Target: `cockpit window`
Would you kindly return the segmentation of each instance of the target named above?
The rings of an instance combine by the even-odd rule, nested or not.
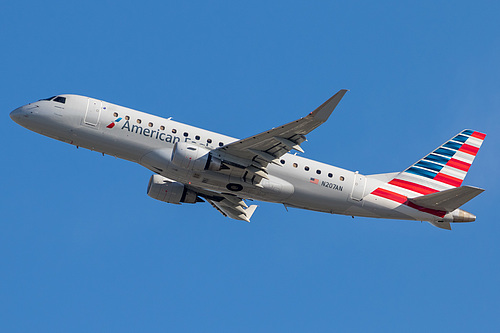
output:
[[[56,97],[53,101],[57,102],[62,103],[64,104],[66,101],[66,97],[65,97],[60,96]]]
[[[55,98],[57,96],[53,96],[48,98],[42,99],[39,100],[45,100],[49,101]]]

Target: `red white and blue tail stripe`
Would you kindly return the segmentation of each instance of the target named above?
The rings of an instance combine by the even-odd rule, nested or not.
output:
[[[419,194],[424,195],[451,188],[460,187],[477,153],[481,146],[486,135],[477,131],[469,130],[463,130],[463,131],[414,164],[394,178],[390,183],[398,187],[410,190]]]
[[[405,170],[397,175],[390,181],[380,186],[369,194],[392,201],[395,205],[405,205],[415,209],[441,218],[445,216],[447,212],[419,206],[414,203],[409,199],[431,194],[450,189],[460,187],[477,153],[481,146],[486,135],[477,131],[469,130],[463,130],[463,131]]]

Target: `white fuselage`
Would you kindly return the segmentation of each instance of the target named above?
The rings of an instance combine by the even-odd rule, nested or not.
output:
[[[235,141],[237,139],[199,128],[95,99],[76,95],[60,95],[67,99],[65,103],[43,100],[20,107],[11,113],[11,117],[19,124],[31,130],[70,144],[138,163],[156,173],[176,181],[217,192],[231,192],[225,187],[229,183],[242,184],[242,189],[236,193],[239,197],[286,204],[286,206],[337,214],[412,220],[434,221],[440,219],[435,216],[394,202],[367,195],[385,181],[380,175],[376,177],[367,176],[288,153],[280,158],[280,165],[269,164],[268,169],[269,179],[263,179],[260,187],[249,185],[241,179],[209,170],[201,171],[189,171],[177,168],[171,161],[172,150],[176,142],[192,142],[212,150]]]

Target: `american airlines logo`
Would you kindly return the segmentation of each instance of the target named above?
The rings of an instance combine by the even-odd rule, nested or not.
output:
[[[110,124],[105,127],[109,128],[113,128],[114,127],[116,123],[120,122],[123,119],[120,117],[118,118],[114,121],[110,123]]]
[[[129,120],[126,120],[120,129],[124,130],[155,139],[169,143],[173,143],[180,142],[181,138],[177,136],[171,135],[159,130],[147,128],[142,128],[144,127],[135,124],[131,126]],[[120,117],[115,120],[105,127],[110,129],[114,128],[116,124],[120,122],[123,119]],[[185,142],[192,140],[185,136]]]

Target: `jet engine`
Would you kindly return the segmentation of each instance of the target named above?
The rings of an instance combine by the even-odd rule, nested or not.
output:
[[[151,176],[148,186],[147,190],[147,194],[154,199],[174,204],[203,202],[203,200],[197,196],[197,193],[184,187],[184,184],[177,182],[171,180],[156,174]]]
[[[201,171],[206,170],[218,171],[223,168],[221,160],[212,156],[210,150],[195,144],[184,142],[177,142],[174,146],[171,157],[171,162],[178,167],[187,170]]]

